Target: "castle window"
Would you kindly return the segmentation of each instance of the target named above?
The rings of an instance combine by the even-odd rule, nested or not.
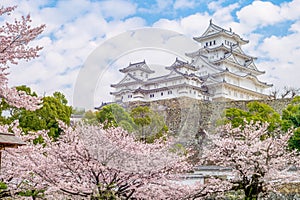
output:
[[[141,72],[140,76],[142,77],[143,76],[143,72]]]
[[[208,46],[208,42],[206,42],[206,46]]]
[[[169,91],[168,92],[169,95],[172,94],[172,91],[171,90]]]
[[[161,92],[161,96],[163,96],[163,92]]]
[[[154,96],[154,94],[150,94],[150,98],[153,98]]]
[[[215,39],[213,42],[214,46],[216,43]]]
[[[146,78],[148,78],[148,74],[146,74]]]
[[[128,95],[128,98],[132,98],[132,95]]]
[[[210,41],[210,47],[212,45],[212,41]]]

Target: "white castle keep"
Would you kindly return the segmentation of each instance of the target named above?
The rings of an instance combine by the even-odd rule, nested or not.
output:
[[[226,30],[210,22],[209,26],[202,36],[192,38],[201,44],[200,49],[195,52],[185,54],[192,60],[189,62],[185,62],[176,58],[175,62],[170,66],[164,67],[170,72],[162,76],[155,76],[155,71],[151,70],[145,61],[136,63],[131,63],[126,67],[119,71],[126,75],[119,83],[110,85],[116,90],[110,94],[114,95],[116,102],[143,101],[151,101],[183,97],[188,97],[201,100],[219,101],[242,100],[251,100],[267,98],[266,89],[273,85],[260,81],[257,77],[266,72],[258,70],[254,62],[256,58],[244,53],[241,46],[250,42],[243,39],[231,30]]]

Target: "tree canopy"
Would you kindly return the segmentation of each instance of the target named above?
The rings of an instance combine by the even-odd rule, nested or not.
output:
[[[270,131],[270,135],[275,130],[279,129],[285,132],[290,131],[288,130],[293,129],[293,133],[289,141],[289,148],[294,149],[300,150],[300,96],[295,96],[291,101],[286,108],[284,108],[281,115],[274,110],[273,108],[266,104],[261,102],[254,101],[247,104],[247,109],[245,110],[240,109],[236,108],[229,108],[224,111],[224,117],[220,121],[221,124],[231,123],[233,128],[239,127],[243,127],[251,122],[255,122],[268,123],[268,131]]]
[[[293,128],[294,128],[294,133],[289,141],[289,144],[290,148],[294,149],[298,149],[300,152],[300,96],[296,96],[291,102],[283,111],[282,114],[282,118],[283,122],[282,123],[283,130],[287,131],[288,129]]]
[[[124,108],[117,104],[110,104],[104,106],[98,111],[94,112],[90,111],[86,112],[84,115],[83,121],[88,122],[86,123],[95,125],[95,124],[99,123],[103,124],[104,130],[113,127],[121,127],[125,130],[131,133],[134,133],[138,139],[149,143],[154,142],[154,140],[162,137],[168,132],[168,128],[164,121],[164,117],[155,112],[147,106],[139,106],[132,108],[128,113]]]
[[[164,121],[164,117],[155,112],[148,107],[146,106],[137,106],[131,110],[130,114],[134,121],[136,125],[136,133],[137,135],[140,139],[150,143],[154,141],[154,140],[162,137],[167,134],[168,130],[168,128]]]
[[[100,126],[84,125],[78,125],[73,128],[67,127],[61,124],[62,133],[59,137],[57,141],[52,141],[45,130],[39,132],[45,139],[46,146],[41,144],[33,145],[30,141],[32,136],[28,135],[23,136],[23,141],[27,140],[28,144],[17,149],[13,149],[7,150],[5,154],[6,158],[3,164],[3,172],[1,176],[5,181],[11,190],[11,196],[16,197],[22,191],[44,191],[47,198],[52,199],[169,199],[178,199],[187,195],[190,191],[187,186],[182,185],[174,180],[179,180],[179,175],[189,169],[190,165],[185,161],[186,157],[181,156],[169,151],[171,143],[167,141],[158,140],[150,144],[136,140],[132,134],[129,134],[120,128],[114,128],[104,129]],[[13,164],[18,161],[18,165]]]
[[[9,124],[15,120],[19,120],[19,126],[25,134],[30,131],[49,130],[49,134],[53,137],[58,137],[60,130],[58,126],[58,120],[62,121],[67,124],[70,124],[70,119],[72,108],[67,105],[67,101],[63,93],[58,92],[54,92],[52,96],[46,96],[42,98],[42,102],[39,109],[33,111],[27,110],[23,108],[18,108],[11,106],[4,102],[2,102],[1,111],[9,110],[10,114],[2,117],[3,119],[2,123]],[[36,93],[31,91],[30,87],[23,86],[19,86],[16,90],[26,92],[27,95],[36,96]]]
[[[251,123],[246,125],[242,128],[232,128],[230,124],[221,127],[217,134],[207,135],[210,140],[209,145],[204,148],[201,158],[202,160],[202,164],[213,163],[218,166],[228,167],[232,168],[233,178],[228,180],[224,180],[224,184],[231,185],[229,190],[242,190],[247,200],[257,199],[261,195],[266,195],[270,192],[279,193],[278,186],[292,181],[299,180],[299,175],[297,171],[290,170],[295,166],[299,167],[299,154],[295,151],[289,151],[287,147],[287,142],[291,136],[291,132],[284,134],[279,134],[274,137],[268,137],[262,140],[261,138],[268,132],[268,124]]]
[[[254,102],[250,102],[246,105],[247,107],[246,111],[238,108],[230,108],[226,109],[224,113],[224,117],[221,121],[222,124],[231,123],[233,127],[237,128],[235,127],[243,126],[247,123],[252,122],[250,121],[257,122],[268,122],[269,125],[268,128],[271,132],[272,131],[281,126],[281,119],[280,114],[275,111],[272,107],[264,103],[256,101],[252,101]]]
[[[134,130],[135,126],[134,122],[132,118],[128,112],[126,112],[124,108],[117,104],[110,104],[105,106],[104,106],[97,112],[96,113],[96,117],[99,122],[103,124],[105,129],[112,127],[117,127],[119,126],[128,131],[131,132]]]

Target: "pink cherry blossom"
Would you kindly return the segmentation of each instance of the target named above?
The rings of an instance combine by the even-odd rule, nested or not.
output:
[[[52,141],[45,131],[38,132],[44,139],[45,144],[41,144],[33,145],[30,141],[37,135],[27,135],[22,138],[28,141],[28,145],[13,149],[6,150],[2,170],[2,177],[9,185],[12,189],[12,195],[16,192],[20,190],[44,189],[49,197],[56,194],[66,195],[70,198],[74,198],[89,199],[91,196],[98,197],[107,193],[111,193],[120,198],[131,198],[154,199],[157,197],[160,199],[178,199],[192,194],[195,188],[180,184],[180,176],[192,167],[186,162],[186,158],[170,151],[171,146],[171,142],[162,140],[149,144],[139,141],[131,135],[119,128],[113,128],[106,130],[98,126],[77,125],[76,127],[68,127],[62,124],[61,125],[63,132],[57,141]]]
[[[284,183],[288,183],[294,181],[300,181],[299,173],[291,170],[292,168],[299,167],[299,161],[300,159],[299,152],[288,150],[287,144],[292,132],[285,133],[277,132],[269,133],[267,128],[268,124],[259,125],[258,123],[253,123],[246,125],[244,129],[238,128],[232,128],[231,125],[227,125],[219,130],[219,134],[209,134],[210,144],[203,149],[202,159],[204,163],[213,163],[219,166],[230,167],[235,178],[229,181],[233,185],[231,189],[235,190],[242,189],[245,193],[246,197],[252,198],[256,198],[269,192],[273,192],[278,193],[278,186]],[[227,181],[223,183],[228,185],[228,179]]]
[[[31,28],[30,24],[31,20],[29,15],[24,17],[18,20],[16,18],[14,22],[5,22],[0,28],[0,97],[4,99],[7,103],[18,108],[25,108],[29,110],[34,110],[38,108],[41,102],[41,98],[34,97],[27,95],[23,92],[19,92],[14,88],[8,87],[7,70],[11,64],[18,64],[18,60],[24,60],[28,61],[31,59],[38,57],[38,53],[42,48],[38,46],[33,47],[29,44],[33,40],[45,29],[45,25]],[[16,7],[2,7],[0,10],[0,15],[10,15],[15,8]]]

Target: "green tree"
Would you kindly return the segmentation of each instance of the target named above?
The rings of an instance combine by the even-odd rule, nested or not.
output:
[[[283,130],[287,131],[288,129],[293,128],[295,129],[292,137],[290,138],[289,143],[289,147],[293,149],[297,149],[300,150],[300,96],[295,96],[297,97],[294,97],[290,104],[283,110],[282,115],[282,126]]]
[[[83,116],[82,120],[86,123],[91,125],[95,125],[99,124],[99,121],[97,119],[96,112],[94,112],[90,110],[89,110],[83,114]]]
[[[21,109],[17,108],[10,106],[3,98],[0,105],[0,123],[3,124],[9,124],[15,119],[10,117],[14,115],[14,114],[20,111]],[[34,91],[33,93],[30,88],[24,85],[20,86],[18,86],[15,88],[19,91],[23,91],[28,95],[34,96],[37,97],[37,95]],[[24,109],[22,109],[22,110],[26,110]]]
[[[151,123],[151,119],[150,114],[151,116],[151,111],[149,107],[145,106],[139,106],[132,109],[130,114],[132,118],[133,118],[136,125],[141,126],[145,126],[150,124]]]
[[[49,134],[54,137],[58,137],[61,131],[59,127],[58,126],[58,120],[62,121],[68,125],[70,124],[70,119],[72,111],[72,107],[67,105],[67,101],[63,93],[58,92],[54,92],[53,96],[47,96],[43,98],[43,105],[40,109],[35,112],[38,116],[40,120],[42,123],[46,123],[46,129],[50,131]],[[24,127],[27,126],[26,124]]]
[[[84,121],[91,123],[95,123],[94,116],[96,115],[97,122],[103,124],[105,129],[112,127],[122,127],[123,129],[133,133],[137,136],[137,138],[144,141],[148,143],[152,143],[156,139],[163,137],[168,132],[168,128],[165,123],[163,117],[157,113],[152,111],[149,107],[145,106],[139,106],[132,109],[129,114],[124,108],[117,104],[110,104],[102,107],[99,111],[94,113],[92,112],[87,112],[84,117]]]
[[[6,116],[2,123],[9,124],[15,120],[19,120],[19,126],[26,134],[28,131],[49,130],[49,135],[55,138],[58,137],[61,131],[58,125],[58,120],[62,121],[69,125],[70,123],[70,117],[72,112],[72,108],[67,105],[67,100],[63,94],[59,92],[54,92],[52,96],[46,96],[42,98],[43,104],[42,102],[41,108],[34,111],[29,111],[22,108],[11,107],[6,104],[2,102],[3,111],[5,110],[10,112],[10,115]],[[24,86],[20,86],[16,89],[24,91],[29,95],[36,96],[36,93],[31,91],[29,87]]]
[[[233,127],[237,127],[241,126],[244,127],[245,123],[248,123],[252,121],[255,122],[267,122],[269,125],[268,130],[270,131],[274,131],[275,129],[280,127],[282,123],[281,119],[280,114],[276,112],[273,108],[266,104],[261,102],[253,101],[254,102],[249,102],[247,105],[247,109],[245,110],[240,109],[236,108],[230,108],[226,109],[224,113],[224,117],[221,121],[222,125],[231,122]]]
[[[132,132],[134,129],[135,124],[132,118],[129,114],[130,113],[126,112],[124,108],[117,104],[111,104],[104,106],[97,112],[96,113],[96,117],[99,122],[103,124],[104,124],[104,129],[106,129],[112,127],[117,127],[119,126],[123,128],[129,132]]]
[[[136,129],[137,134],[141,140],[143,140],[148,143],[152,143],[154,140],[162,137],[168,132],[168,128],[164,121],[163,117],[157,113],[152,111],[148,106],[140,106],[133,108],[130,113],[130,114],[134,121],[137,126],[137,131]]]

